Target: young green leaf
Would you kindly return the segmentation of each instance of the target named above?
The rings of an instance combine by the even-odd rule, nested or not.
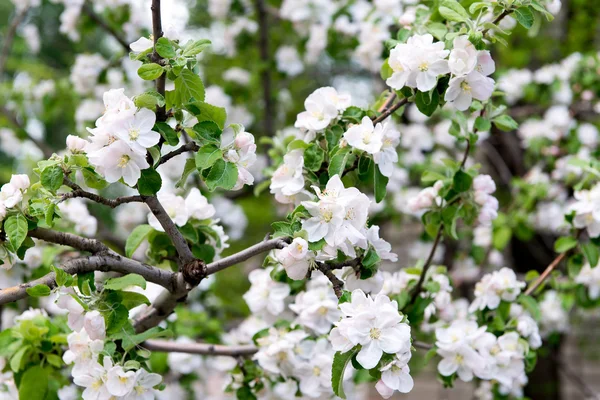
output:
[[[28,224],[26,218],[21,214],[17,214],[8,218],[4,223],[4,230],[7,236],[10,243],[15,251],[19,248],[27,236],[28,228]]]
[[[44,284],[40,284],[26,289],[26,291],[30,296],[35,297],[43,297],[51,295],[51,291],[50,287]]]
[[[175,80],[175,91],[177,104],[184,104],[193,101],[197,101],[204,102],[205,90],[201,78],[189,69],[183,69],[180,74]]]
[[[554,244],[554,248],[557,253],[562,253],[567,251],[577,246],[578,242],[576,238],[568,236],[564,236],[566,237],[559,237]]]
[[[200,171],[207,168],[211,167],[215,162],[223,157],[223,153],[221,149],[215,145],[211,144],[208,144],[199,149],[195,156],[195,162],[196,168]]]
[[[359,350],[361,346],[357,346],[345,353],[336,352],[333,360],[332,369],[332,381],[331,381],[334,393],[339,397],[343,399],[347,399],[343,389],[343,379],[345,370],[347,366],[350,362],[354,356]]]
[[[104,283],[104,289],[111,290],[122,290],[129,287],[134,286],[138,286],[144,289],[146,288],[146,280],[141,276],[137,274],[129,274],[122,277],[114,278],[107,279]]]
[[[149,64],[144,64],[139,68],[137,72],[139,77],[145,80],[154,80],[161,76],[164,71],[163,67],[158,64],[154,63],[147,63]]]
[[[141,195],[152,196],[156,194],[160,189],[162,185],[162,179],[160,175],[157,171],[152,168],[149,168],[141,171],[141,176],[137,183],[138,187],[138,190]]]
[[[217,187],[221,187],[226,190],[232,189],[236,184],[238,176],[238,170],[236,165],[232,163],[224,161],[223,159],[218,159],[211,168],[206,178],[206,185],[210,191],[214,191]]]
[[[43,187],[52,192],[54,192],[59,189],[62,185],[64,177],[64,173],[61,167],[57,165],[49,168],[45,168],[42,172],[40,178]]]
[[[468,12],[459,3],[454,0],[444,0],[439,7],[439,11],[442,16],[448,20],[458,22],[464,22],[470,18]]]
[[[150,225],[144,224],[136,227],[131,233],[127,239],[125,246],[125,252],[127,257],[132,257],[133,254],[141,244],[148,236],[153,229]]]
[[[380,171],[378,167],[374,167],[374,189],[375,199],[377,203],[380,203],[385,197],[387,189],[387,185],[389,178],[383,175]]]
[[[174,58],[176,55],[175,49],[173,45],[169,39],[165,37],[162,37],[158,39],[155,47],[157,52],[161,57],[166,58]]]
[[[534,20],[534,15],[530,8],[526,6],[522,7],[520,7],[514,11],[515,16],[517,20],[521,25],[527,29],[529,29],[533,26]]]

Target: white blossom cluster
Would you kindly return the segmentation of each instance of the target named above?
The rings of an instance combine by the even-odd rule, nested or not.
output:
[[[475,297],[469,309],[470,312],[487,309],[494,310],[499,306],[501,301],[514,302],[526,284],[518,280],[514,271],[508,268],[504,268],[485,275],[475,286]]]

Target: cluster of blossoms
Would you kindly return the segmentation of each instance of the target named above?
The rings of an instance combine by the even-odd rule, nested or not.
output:
[[[227,135],[222,138],[222,148],[225,152],[224,159],[236,165],[238,170],[238,177],[235,185],[231,190],[239,190],[245,185],[252,185],[255,179],[248,169],[253,166],[257,159],[256,152],[256,146],[254,136],[246,131],[243,125],[235,124],[230,126],[234,134],[233,142],[226,144]]]
[[[598,207],[600,204],[600,184],[597,184],[590,189],[575,191],[574,196],[576,201],[570,206],[568,211],[576,213],[573,219],[573,226],[579,229],[583,229],[585,228],[589,236],[594,238],[600,236],[600,210]]]
[[[440,190],[442,190],[445,184],[441,181],[437,181],[433,186],[425,188],[419,192],[413,197],[408,200],[408,208],[411,212],[416,213],[435,207],[439,207],[443,205],[444,201],[439,194]]]
[[[400,141],[400,133],[389,123],[378,123],[374,126],[371,118],[364,116],[360,125],[356,125],[352,126],[344,133],[343,137],[349,145],[356,149],[364,151],[373,156],[374,163],[378,165],[379,169],[384,176],[389,177],[392,175],[393,169],[398,160],[398,156],[396,149]]]
[[[496,185],[492,178],[488,175],[479,175],[473,180],[474,196],[475,202],[481,206],[478,219],[481,225],[490,226],[492,222],[498,215],[498,210],[499,204],[497,199],[492,195],[496,190]]]
[[[316,90],[306,98],[304,105],[306,110],[298,114],[295,124],[295,127],[305,131],[309,137],[314,138],[315,133],[324,129],[330,125],[338,116],[351,105],[351,98],[348,94],[339,93],[332,87],[323,87]]]
[[[379,294],[373,298],[367,295],[362,290],[358,289],[352,292],[351,302],[341,303],[339,307],[342,313],[342,318],[330,332],[329,338],[335,351],[346,353],[357,346],[361,346],[356,355],[357,362],[365,369],[373,369],[379,364],[384,354],[392,355],[391,361],[386,361],[381,367],[382,374],[381,381],[378,385],[378,391],[387,398],[396,390],[404,393],[411,392],[413,385],[413,381],[409,374],[408,361],[410,360],[411,342],[410,327],[398,310],[398,304],[385,295]]]
[[[20,174],[21,175],[12,175],[10,181],[2,186],[0,190],[0,222],[4,220],[8,212],[12,209],[17,209],[21,207],[23,201],[24,195],[30,187],[30,181],[28,176]]]
[[[392,89],[399,90],[405,87],[415,88],[422,92],[427,92],[434,88],[437,83],[438,76],[451,73],[451,78],[445,96],[445,100],[453,104],[455,108],[462,111],[468,109],[474,99],[484,101],[490,98],[494,89],[494,80],[487,77],[495,71],[495,65],[488,51],[478,51],[466,36],[460,36],[454,39],[452,51],[446,50],[443,42],[434,42],[431,34],[411,36],[406,43],[399,44],[390,52],[389,65],[393,72],[386,82]]]
[[[73,331],[67,338],[69,348],[64,354],[63,359],[66,364],[73,364],[72,370],[73,382],[78,386],[85,388],[82,395],[84,400],[104,399],[113,398],[133,400],[150,399],[154,397],[154,387],[160,384],[162,380],[160,375],[149,372],[142,368],[126,368],[122,365],[114,363],[110,356],[102,355],[104,348],[104,340],[106,336],[106,325],[104,317],[99,311],[95,310],[86,312],[75,292],[61,294],[57,301],[58,307],[67,311],[68,325]]]
[[[486,309],[493,310],[497,309],[501,301],[514,302],[525,286],[526,283],[518,280],[514,271],[508,268],[503,268],[497,271],[487,274],[475,285],[475,297],[469,309],[472,312]]]
[[[575,278],[575,282],[583,285],[587,287],[589,299],[595,300],[600,298],[600,269],[596,267],[592,267],[588,264],[585,264]]]

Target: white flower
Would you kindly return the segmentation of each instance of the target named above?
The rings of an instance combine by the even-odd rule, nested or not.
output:
[[[411,357],[410,351],[397,354],[395,359],[387,365],[381,368],[382,374],[381,379],[386,386],[394,391],[398,391],[401,393],[407,393],[411,391],[414,386],[413,378],[410,375],[410,371],[408,363]]]
[[[18,190],[22,192],[26,191],[29,188],[30,184],[30,180],[27,174],[15,174],[11,176],[10,183],[13,186]]]
[[[84,329],[79,332],[73,332],[67,336],[67,340],[69,348],[63,355],[63,359],[66,364],[76,363],[73,371],[74,375],[77,370],[86,370],[88,365],[97,363],[95,361],[99,353],[103,350],[104,344],[103,340],[92,340]]]
[[[68,293],[63,293],[65,294],[61,294],[56,303],[59,308],[64,309],[68,311],[68,320],[67,325],[74,331],[79,331],[83,328],[84,324],[84,314],[85,310],[81,304],[76,300]]]
[[[344,133],[343,138],[353,147],[365,151],[370,154],[378,153],[382,147],[382,125],[380,122],[374,127],[372,120],[367,116],[362,119],[361,124],[353,125]]]
[[[132,149],[145,156],[146,149],[156,145],[160,139],[160,134],[152,130],[156,120],[156,116],[154,112],[146,108],[142,108],[130,118],[125,119],[119,122],[114,125],[114,132],[116,136],[132,147]]]
[[[382,127],[382,143],[381,150],[373,155],[373,159],[375,163],[379,168],[381,174],[390,178],[398,160],[398,155],[396,148],[400,142],[400,132],[393,127],[389,122],[385,122]]]
[[[408,207],[411,212],[418,212],[432,207],[436,204],[438,206],[442,204],[443,199],[439,196],[439,192],[443,187],[443,181],[438,181],[431,187],[429,187],[422,190],[414,197],[410,198],[408,202]]]
[[[199,220],[203,220],[208,219],[214,216],[216,211],[214,206],[208,203],[208,200],[201,193],[198,188],[192,188],[189,193],[185,200],[185,204],[187,212],[189,218],[194,218]]]
[[[338,116],[338,112],[343,112],[350,104],[350,95],[340,94],[332,87],[324,87],[316,90],[308,96],[304,103],[306,111],[299,113],[294,127],[305,129],[311,131],[319,131],[325,128]]]
[[[107,376],[107,370],[112,367],[112,362],[109,357],[104,356],[104,366],[94,361],[87,366],[87,368],[80,370],[73,370],[73,381],[77,386],[86,387],[82,395],[83,400],[91,400],[108,399],[112,396],[108,391],[106,382]]]
[[[301,203],[307,210],[311,214],[311,218],[302,221],[302,229],[306,230],[308,234],[308,240],[311,242],[317,242],[324,238],[329,245],[335,245],[335,237],[337,230],[341,227],[345,214],[343,205],[327,202],[310,202],[306,201]]]
[[[367,231],[366,236],[368,241],[373,247],[379,256],[383,260],[387,260],[395,262],[399,259],[396,253],[391,252],[391,244],[384,240],[379,237],[379,233],[380,227],[376,225],[372,225]]]
[[[298,315],[296,322],[301,325],[309,328],[317,334],[325,334],[329,332],[333,324],[339,320],[341,314],[338,308],[338,300],[329,284],[328,283],[323,285],[319,285],[315,287],[307,287],[306,291],[302,292],[297,295],[293,304],[290,304],[289,308]]]
[[[588,264],[583,266],[583,267],[575,278],[575,282],[582,284],[588,288],[588,295],[590,299],[595,300],[600,298],[600,268],[597,266],[593,268]]]
[[[129,46],[132,52],[140,53],[150,49],[151,48],[153,48],[153,41],[148,38],[144,37],[140,37],[139,39],[132,43]]]
[[[449,72],[448,61],[444,59],[448,56],[449,51],[444,49],[444,42],[439,42],[433,43],[433,36],[429,34],[423,35],[415,35],[409,38],[406,43],[399,44],[390,52],[389,65],[393,72],[392,76],[387,79],[386,83],[392,88],[397,90],[401,89],[405,86],[416,88],[420,91],[425,92],[434,88],[437,82],[438,76]]]
[[[468,74],[474,70],[477,64],[477,58],[478,52],[470,41],[466,35],[455,37],[453,44],[453,48],[449,56],[448,65],[451,73],[456,76],[463,76]]]
[[[157,196],[158,200],[163,206],[167,214],[173,221],[177,225],[181,227],[187,223],[189,218],[188,209],[186,206],[186,201],[181,197],[169,192],[159,192]],[[148,213],[148,222],[156,231],[164,232],[164,229],[156,217],[153,213]]]
[[[487,194],[491,194],[496,191],[496,187],[495,183],[492,178],[488,175],[478,175],[473,181],[473,187],[476,192],[482,192]]]
[[[158,374],[154,373],[148,373],[145,369],[141,368],[136,373],[135,380],[135,384],[132,391],[125,397],[125,400],[154,400],[154,386],[158,385],[162,381],[162,377]]]
[[[88,144],[89,143],[85,140],[77,136],[72,135],[68,135],[66,140],[66,144],[69,151],[73,153],[80,153],[84,152],[85,149]]]
[[[179,374],[189,374],[195,372],[199,372],[202,365],[202,359],[199,355],[184,353],[169,353],[167,358],[167,362],[171,370]],[[179,336],[176,340],[177,343],[190,344],[195,342],[191,339],[183,336]]]
[[[103,340],[106,336],[106,329],[104,317],[96,310],[94,310],[87,313],[84,318],[84,327],[89,336],[93,340]]]
[[[113,183],[123,178],[124,182],[131,186],[135,186],[141,175],[141,170],[151,167],[146,160],[145,154],[141,154],[135,151],[124,142],[120,140],[118,140],[108,146],[89,154],[89,160],[105,178],[109,183]]]
[[[106,387],[109,393],[114,396],[124,396],[130,393],[134,386],[136,382],[136,373],[133,371],[125,371],[122,366],[116,365],[109,369],[108,369],[106,381]],[[106,360],[105,362],[105,368],[106,366]]]
[[[308,248],[308,243],[303,238],[297,237],[289,245],[282,249],[276,251],[276,257],[285,269],[288,276],[292,279],[297,280],[301,280],[306,277],[310,264],[309,258],[310,256]]]
[[[600,184],[596,184],[595,186],[588,190],[575,191],[574,196],[577,201],[569,207],[569,212],[575,212],[575,216],[573,220],[573,225],[578,229],[586,228],[590,237],[596,237],[600,236]]]
[[[305,182],[303,174],[304,161],[302,149],[297,149],[291,151],[284,156],[284,161],[273,174],[271,181],[270,188],[271,193],[275,194],[275,199],[280,202],[285,203],[292,197],[303,191]]]
[[[295,47],[289,46],[280,46],[275,54],[275,59],[278,70],[292,77],[297,75],[303,72],[304,66]]]
[[[502,300],[511,302],[515,300],[525,286],[525,282],[518,281],[514,271],[508,268],[503,268],[488,274],[484,275],[480,282],[475,285],[475,298],[469,309],[471,313],[477,310],[482,310],[486,308],[492,310],[497,308]]]
[[[253,313],[262,313],[266,312],[268,316],[276,316],[282,313],[285,307],[284,301],[290,293],[290,289],[289,285],[273,281],[269,275],[274,268],[270,267],[265,269],[258,269],[251,271],[248,277],[251,283],[250,290],[243,295],[244,299]]]
[[[465,76],[454,77],[450,80],[448,88],[445,95],[445,100],[449,102],[457,109],[461,111],[467,110],[471,104],[473,99],[484,101],[488,100],[492,95],[494,88],[494,80],[475,71]]]

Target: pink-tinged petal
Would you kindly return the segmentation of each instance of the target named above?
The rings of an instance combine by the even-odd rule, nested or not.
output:
[[[388,387],[383,381],[384,380],[379,380],[375,386],[376,389],[382,398],[387,399],[391,397],[394,393],[394,390]]]

